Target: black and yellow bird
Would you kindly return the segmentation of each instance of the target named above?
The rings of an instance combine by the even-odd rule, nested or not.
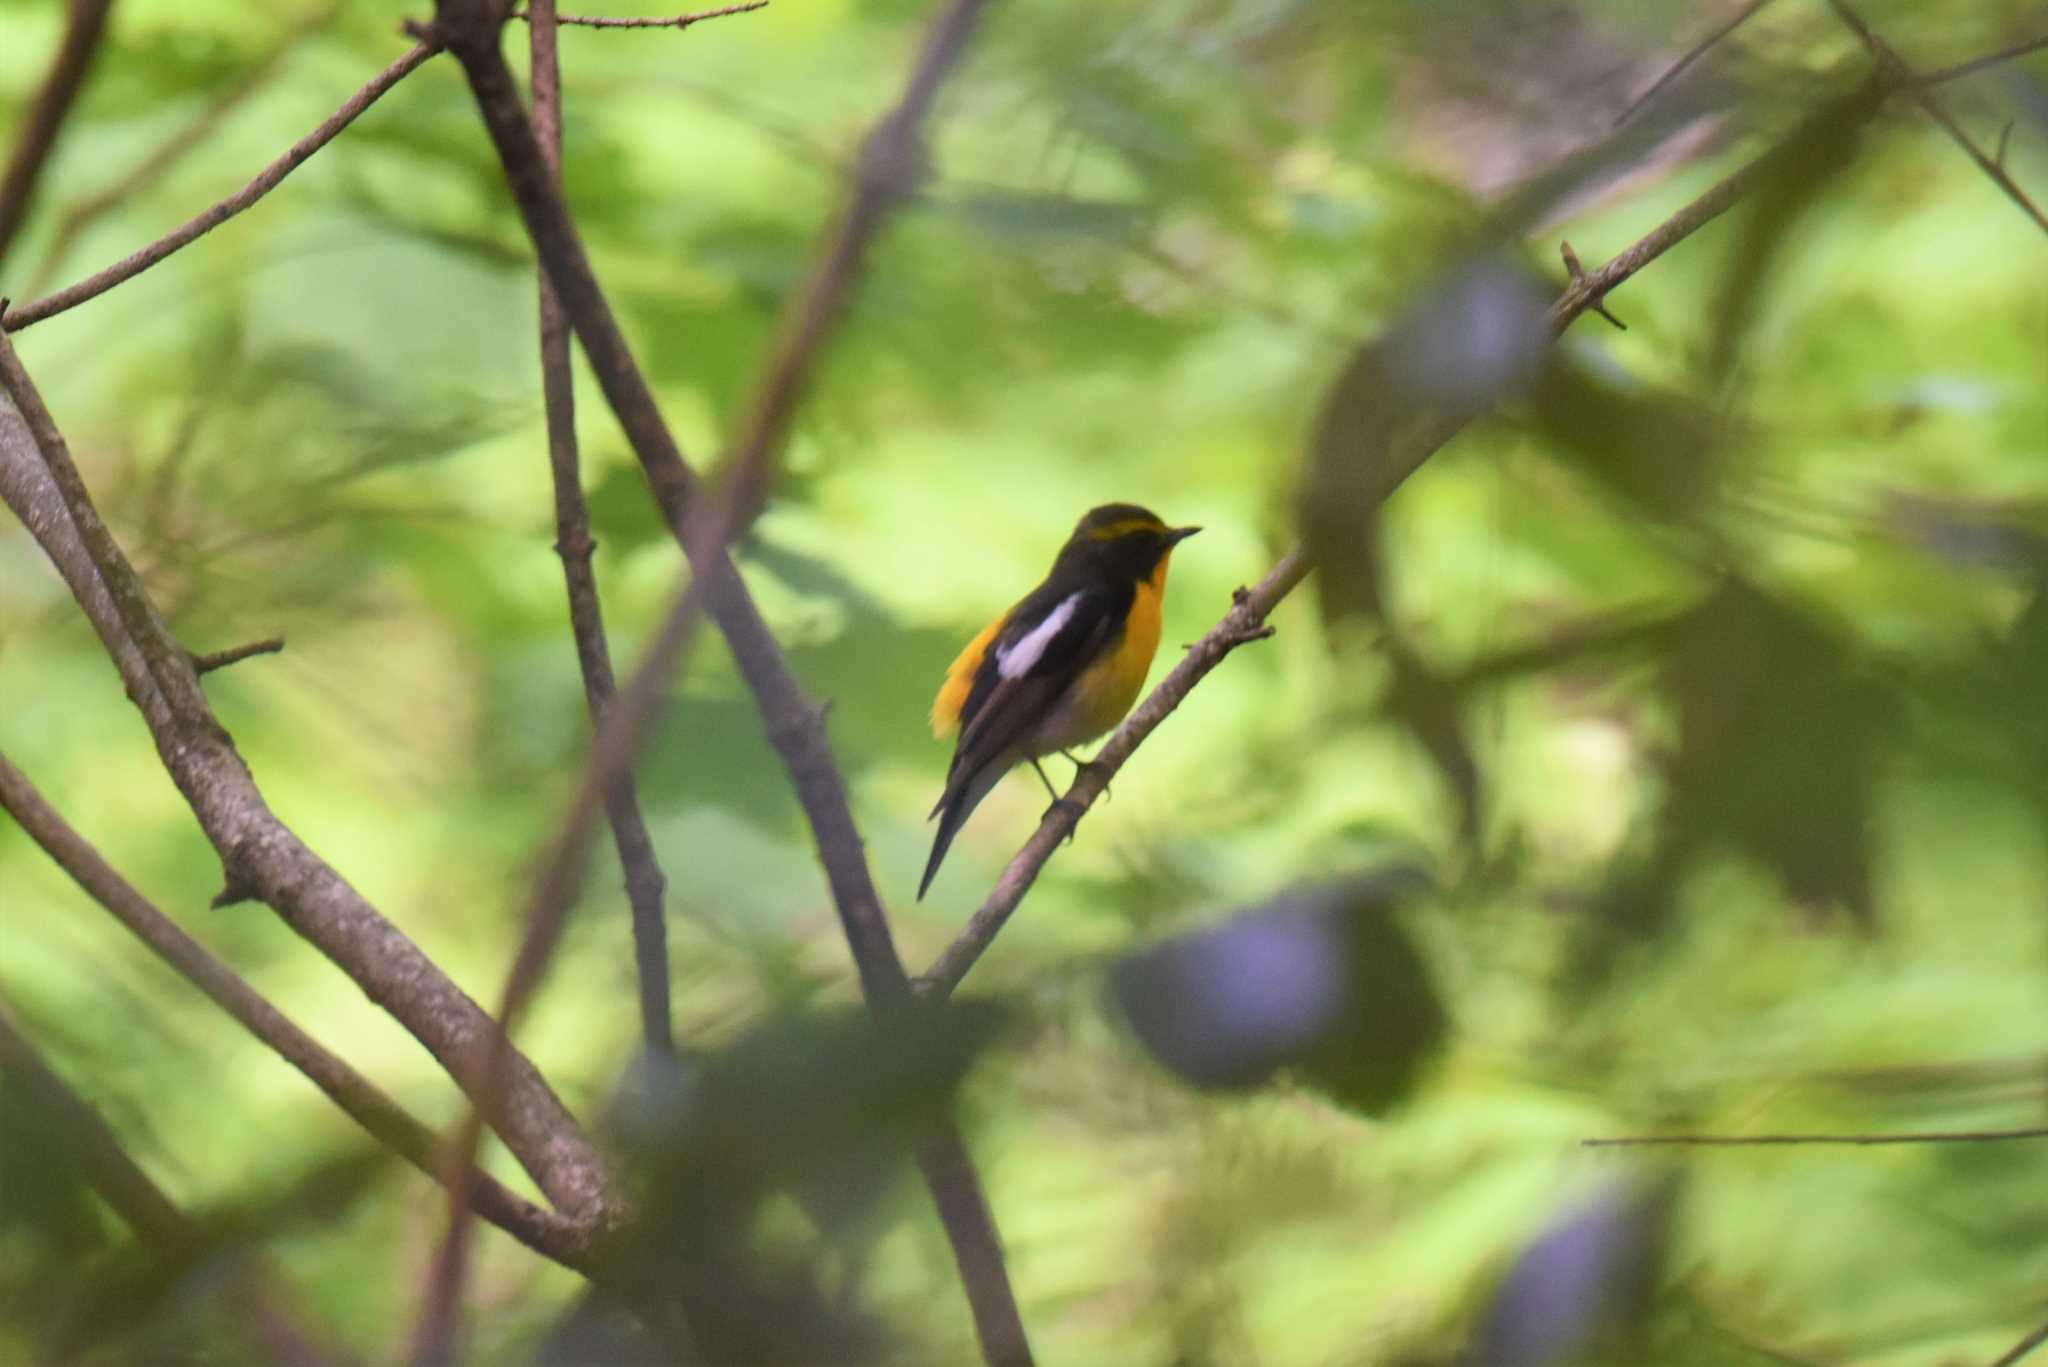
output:
[[[1144,683],[1159,642],[1163,592],[1171,549],[1200,528],[1168,526],[1149,510],[1128,503],[1095,507],[1080,520],[1043,583],[976,635],[951,665],[930,713],[935,735],[942,737],[957,726],[959,737],[943,793],[932,814],[940,823],[918,894],[921,900],[961,825],[1002,776],[1020,761],[1029,761],[1058,802],[1058,795],[1036,760],[1103,736],[1128,713]]]

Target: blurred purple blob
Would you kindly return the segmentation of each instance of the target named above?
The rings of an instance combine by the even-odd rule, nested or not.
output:
[[[1518,1257],[1491,1299],[1472,1358],[1473,1367],[1542,1367],[1580,1360],[1602,1338],[1621,1338],[1640,1325],[1658,1280],[1673,1188],[1669,1181],[1645,1190],[1638,1182],[1626,1181],[1611,1184],[1557,1218]]]
[[[1312,897],[1296,893],[1266,911],[1246,915],[1214,928],[1167,941],[1120,964],[1111,980],[1118,1000],[1138,1037],[1169,1068],[1198,1087],[1249,1087],[1303,1054],[1339,1018],[1352,999],[1343,935],[1333,910],[1310,904]]]
[[[1282,894],[1266,905],[1215,926],[1170,939],[1120,962],[1111,975],[1110,990],[1134,1034],[1163,1065],[1197,1088],[1246,1089],[1290,1066],[1341,1102],[1372,1111],[1405,1096],[1424,1057],[1440,1043],[1447,1025],[1425,964],[1389,912],[1391,900],[1424,881],[1412,871],[1400,870]]]
[[[1391,380],[1418,405],[1441,405],[1460,412],[1477,412],[1530,387],[1543,367],[1550,346],[1546,294],[1528,274],[1493,256],[1469,263],[1432,286],[1384,341]]]

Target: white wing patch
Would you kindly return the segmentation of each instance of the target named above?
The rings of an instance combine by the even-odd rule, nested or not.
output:
[[[1016,679],[1025,675],[1036,666],[1050,643],[1071,620],[1082,595],[1078,592],[1068,596],[1031,631],[997,652],[997,667],[999,676],[1006,679]]]

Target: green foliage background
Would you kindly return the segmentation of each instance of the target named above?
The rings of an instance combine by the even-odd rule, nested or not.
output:
[[[1746,261],[1727,222],[1705,229],[1614,297],[1628,333],[1582,321],[1567,353],[1630,392],[1682,394],[1728,422],[1718,481],[1703,505],[1660,515],[1578,448],[1516,412],[1466,433],[1402,490],[1387,514],[1393,605],[1411,640],[1448,673],[1607,609],[1692,601],[1712,576],[1675,527],[1713,526],[1717,556],[1839,633],[1848,675],[1895,695],[1862,785],[1827,794],[1868,815],[1877,931],[1864,935],[1725,840],[1687,867],[1669,924],[1592,983],[1567,972],[1574,939],[1613,873],[1654,846],[1678,705],[1644,656],[1574,661],[1471,694],[1460,715],[1487,782],[1479,847],[1459,841],[1457,799],[1385,696],[1386,668],[1372,633],[1325,633],[1306,591],[1201,687],[1126,769],[968,983],[1020,1002],[1026,1023],[971,1075],[964,1109],[1034,1343],[1045,1362],[1401,1362],[1450,1352],[1515,1250],[1574,1199],[1637,1161],[1578,1141],[1625,1132],[1943,1129],[2041,1124],[2048,1109],[2048,900],[2039,591],[2048,476],[2048,241],[1929,123],[1902,105],[1880,119],[1772,260],[1730,385],[1707,376],[1718,302]],[[1485,211],[1461,173],[1485,151],[1539,171],[1544,91],[1524,41],[1609,50],[1651,72],[1705,26],[1683,6],[1589,5],[1562,38],[1508,6],[1184,1],[1000,5],[937,108],[934,182],[892,225],[835,344],[743,566],[830,724],[904,956],[915,968],[945,944],[1043,808],[1035,780],[1012,777],[969,824],[928,900],[911,901],[947,752],[923,726],[930,694],[957,645],[1033,582],[1086,506],[1126,498],[1209,529],[1175,558],[1161,669],[1292,541],[1292,496],[1313,414],[1351,344],[1396,317]],[[455,65],[433,60],[260,206],[134,282],[20,339],[110,521],[193,650],[282,633],[290,649],[211,677],[208,691],[278,811],[479,1000],[494,999],[534,859],[561,815],[588,739],[550,526],[527,248]],[[565,32],[568,199],[673,427],[700,466],[716,453],[863,128],[892,101],[926,6],[782,0],[681,34]],[[1687,1158],[1657,1361],[1981,1362],[2048,1315],[2048,1147],[1712,1150]],[[1411,914],[1456,1023],[1451,1050],[1405,1108],[1366,1120],[1286,1082],[1244,1098],[1200,1098],[1147,1063],[1102,1006],[1104,958],[1307,880],[1395,856],[1430,864],[1446,891]],[[228,192],[402,49],[397,10],[126,0],[0,287],[20,301],[100,267]],[[356,1136],[330,1105],[131,942],[13,828],[0,829],[0,984],[52,1058],[179,1202],[203,1211],[274,1189]],[[220,873],[90,632],[25,534],[0,530],[0,746],[129,877],[307,1027],[437,1125],[458,1117],[458,1095],[422,1050],[263,908],[205,909]],[[854,993],[843,943],[797,812],[720,645],[705,638],[640,774],[670,890],[678,1037],[711,1046],[780,1008]],[[1631,243],[1865,60],[1822,5],[1785,1],[1744,29],[1712,135],[1531,235],[1528,259],[1556,283],[1559,236],[1591,264]],[[399,1346],[442,1213],[423,1178],[393,1172],[339,1220],[290,1225],[271,1244],[311,1316],[374,1360]],[[615,868],[598,869],[522,1042],[581,1115],[596,1116],[636,1044],[630,936]],[[680,569],[599,395],[581,384],[578,414],[614,650],[630,661]],[[921,1357],[966,1361],[971,1334],[941,1235],[909,1186],[880,1228],[860,1290]],[[472,1326],[487,1355],[522,1350],[575,1290],[575,1279],[487,1231]],[[273,74],[191,155],[49,257],[60,218],[280,47]],[[2038,5],[1868,6],[1898,48],[1930,67],[2025,37]],[[2048,195],[2041,55],[1946,92],[1985,143],[2017,106],[2009,169]],[[55,5],[0,5],[0,121],[19,118],[61,25]],[[0,1228],[10,1358],[37,1332],[19,1290],[50,1251],[21,1223]],[[1459,121],[1469,89],[1524,101],[1520,122]],[[1777,781],[1736,739],[1720,755],[1745,785]],[[8,1169],[1,1210],[42,1178]]]

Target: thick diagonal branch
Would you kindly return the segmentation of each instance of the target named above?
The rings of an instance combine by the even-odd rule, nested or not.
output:
[[[0,333],[0,388],[11,402],[0,403],[0,496],[22,519],[64,577],[108,650],[155,741],[158,753],[222,861],[229,892],[267,902],[427,1047],[467,1092],[481,1098],[498,1031],[487,1014],[273,813],[205,698],[190,656],[172,637],[140,579],[97,514],[68,450],[7,337]],[[588,1217],[603,1203],[604,1173],[587,1139],[530,1062],[519,1057],[492,1122],[550,1200],[571,1216]]]
[[[434,1134],[375,1085],[321,1045],[135,889],[43,799],[25,775],[0,754],[0,805],[58,866],[148,948],[316,1086],[378,1141],[430,1177],[437,1176]],[[544,1255],[572,1266],[581,1266],[591,1230],[532,1204],[488,1177],[472,1193],[477,1213]]]

